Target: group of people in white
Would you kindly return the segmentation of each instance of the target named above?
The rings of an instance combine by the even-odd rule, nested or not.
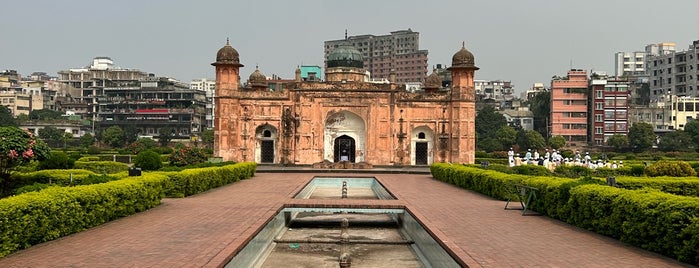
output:
[[[522,158],[519,153],[515,153],[511,147],[508,153],[509,166],[512,167],[522,165],[538,165],[543,166],[552,171],[559,165],[570,165],[587,167],[592,169],[601,168],[610,168],[615,169],[623,166],[623,161],[613,161],[598,159],[593,161],[588,151],[584,156],[578,151],[576,151],[573,157],[563,157],[559,150],[551,149],[545,149],[545,153],[542,155],[536,150],[527,149],[527,151]]]

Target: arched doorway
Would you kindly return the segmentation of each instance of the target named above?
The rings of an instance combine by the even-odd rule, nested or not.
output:
[[[278,134],[277,129],[273,126],[269,124],[265,124],[257,127],[255,134],[256,141],[255,156],[255,161],[258,163],[275,163],[277,154],[276,143],[277,145]]]
[[[335,162],[342,161],[342,156],[346,157],[348,161],[356,163],[365,161],[366,153],[366,135],[365,120],[356,114],[348,111],[330,112],[325,122],[323,159],[328,161]],[[343,153],[343,149],[348,151]]]
[[[334,144],[334,162],[339,162],[344,161],[355,162],[355,153],[356,149],[355,140],[347,135],[343,135],[335,139]]]
[[[412,148],[411,157],[411,165],[429,165],[434,161],[433,158],[434,133],[433,133],[432,129],[426,126],[421,126],[413,129],[411,135],[411,144]]]

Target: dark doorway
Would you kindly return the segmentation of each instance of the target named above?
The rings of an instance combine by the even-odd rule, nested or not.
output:
[[[355,161],[355,140],[347,135],[343,135],[335,139],[334,144],[334,162],[348,161],[354,163]]]
[[[274,163],[274,141],[272,140],[262,140],[261,143],[261,162],[264,163]]]
[[[427,165],[428,163],[428,153],[427,155],[428,147],[428,143],[426,142],[416,142],[415,147],[415,164],[418,165]]]

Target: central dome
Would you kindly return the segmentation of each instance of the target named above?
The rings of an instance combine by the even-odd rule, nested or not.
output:
[[[363,58],[361,52],[355,48],[347,44],[343,44],[331,51],[328,56],[327,61],[327,68],[338,67],[348,67],[363,68]]]

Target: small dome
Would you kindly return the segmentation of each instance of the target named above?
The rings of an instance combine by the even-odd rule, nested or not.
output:
[[[265,75],[258,69],[256,69],[249,77],[249,81],[252,82],[265,82],[267,79]]]
[[[474,58],[473,54],[469,51],[465,49],[465,45],[462,45],[462,48],[452,56],[452,67],[475,67]]]
[[[429,89],[436,89],[441,88],[442,84],[442,79],[437,73],[434,69],[432,73],[427,77],[425,81],[424,88]]]
[[[337,67],[350,67],[363,68],[363,58],[361,52],[355,48],[347,44],[343,44],[336,48],[331,51],[328,56],[327,60],[327,64],[328,68]]]
[[[228,38],[225,46],[218,50],[216,60],[217,63],[238,63],[239,65],[239,54],[230,44]]]

